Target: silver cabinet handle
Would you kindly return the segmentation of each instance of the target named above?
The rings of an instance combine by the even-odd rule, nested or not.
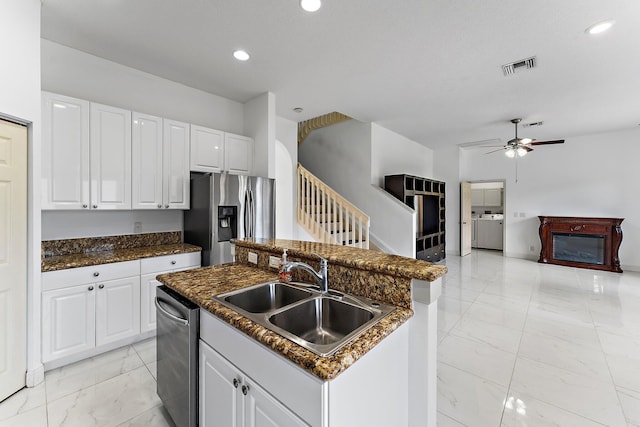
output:
[[[101,274],[98,272],[94,272],[93,275],[95,277],[97,277]]]
[[[165,204],[165,208],[169,208],[171,206],[167,204],[166,206]]]
[[[86,208],[84,209],[88,208],[88,205],[87,204],[83,204],[82,207],[82,208]]]
[[[162,208],[162,206],[163,205],[159,204],[158,203],[157,208]]]
[[[234,388],[236,388],[237,389],[239,385],[240,384],[238,379],[236,378],[233,379],[233,384]]]
[[[89,286],[88,289],[89,291],[93,291],[94,290],[94,286]]]
[[[100,284],[98,287],[100,288],[98,289],[103,289],[104,288],[104,284]]]
[[[189,325],[189,321],[187,319],[176,316],[169,312],[163,307],[162,307],[161,301],[157,296],[154,301],[155,301],[155,305],[158,310],[159,313],[172,320],[179,323],[184,326],[188,326]],[[162,301],[162,303],[168,304],[164,301]]]
[[[247,385],[243,385],[241,389],[243,394],[244,395],[246,396],[248,394],[249,390],[249,386]]]
[[[174,261],[173,259],[171,262],[172,265],[175,265],[176,263],[175,259]]]
[[[95,204],[93,206],[94,209],[98,208],[98,206],[99,205]]]

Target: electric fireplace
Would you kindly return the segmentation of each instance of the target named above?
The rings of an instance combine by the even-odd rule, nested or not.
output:
[[[623,219],[619,218],[596,218],[539,216],[540,222],[539,232],[542,246],[538,262],[555,264],[617,272],[622,272],[618,255],[618,251],[622,240],[622,231],[620,225]]]

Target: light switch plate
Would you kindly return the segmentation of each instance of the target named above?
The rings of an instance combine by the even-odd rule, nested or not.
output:
[[[258,262],[258,258],[257,254],[253,252],[249,252],[248,255],[248,262],[250,263],[257,264]]]
[[[274,256],[270,256],[269,259],[269,267],[277,269],[279,268],[279,264],[281,259],[282,258]]]

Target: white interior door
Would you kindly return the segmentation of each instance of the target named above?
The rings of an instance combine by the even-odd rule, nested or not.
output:
[[[472,229],[471,209],[472,201],[472,196],[471,183],[462,181],[460,191],[460,216],[461,220],[460,237],[460,243],[461,257],[471,253]]]
[[[27,237],[27,127],[0,120],[0,401],[25,386],[26,362],[26,337]]]

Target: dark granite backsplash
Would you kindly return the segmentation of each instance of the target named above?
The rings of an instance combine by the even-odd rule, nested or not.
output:
[[[178,244],[182,242],[182,231],[151,233],[98,237],[68,239],[44,241],[41,242],[41,250],[42,258],[75,254],[86,254],[124,249],[129,249],[141,247],[165,245]]]

